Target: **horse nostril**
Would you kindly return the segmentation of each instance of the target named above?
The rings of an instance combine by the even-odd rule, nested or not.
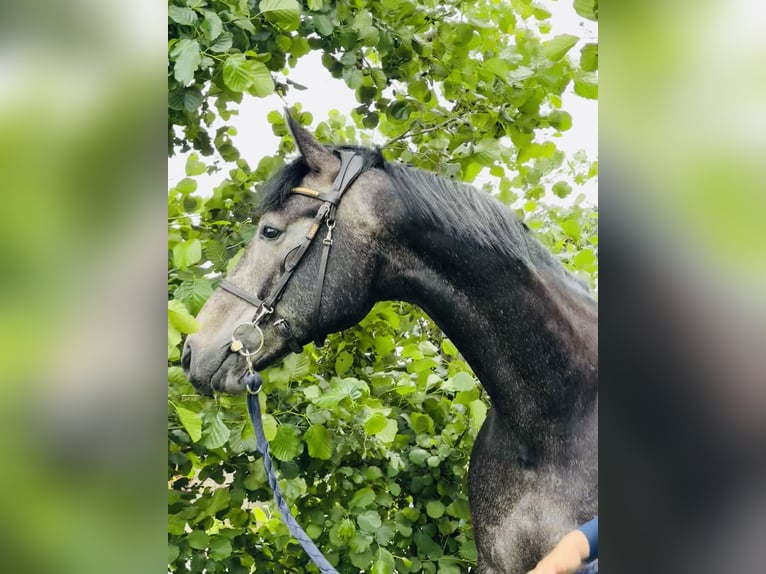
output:
[[[182,367],[188,376],[191,364],[192,352],[190,342],[188,337],[184,344],[181,359],[181,363]]]

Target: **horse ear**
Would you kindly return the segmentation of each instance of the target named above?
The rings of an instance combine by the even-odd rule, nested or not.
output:
[[[299,151],[311,169],[317,172],[328,172],[338,169],[339,161],[328,149],[319,142],[292,117],[287,109],[285,109],[285,117],[286,123],[294,139]]]

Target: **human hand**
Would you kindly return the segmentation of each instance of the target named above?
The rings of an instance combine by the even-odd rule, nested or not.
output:
[[[585,559],[589,553],[589,547],[588,542],[584,534],[578,530],[576,530],[567,534],[551,552],[543,558],[529,574],[572,574],[581,568]]]

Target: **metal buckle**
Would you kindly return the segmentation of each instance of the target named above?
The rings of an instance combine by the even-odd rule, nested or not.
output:
[[[257,310],[254,318],[252,324],[257,326],[264,318],[272,314],[274,310],[273,307],[269,307],[262,303]]]
[[[328,246],[333,244],[333,239],[332,237],[334,228],[336,223],[334,219],[329,219],[325,222],[328,229],[326,237],[323,240],[323,244]]]

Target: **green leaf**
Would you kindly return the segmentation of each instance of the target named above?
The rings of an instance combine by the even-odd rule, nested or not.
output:
[[[437,500],[432,500],[427,503],[426,508],[427,515],[435,519],[441,518],[445,512],[445,508],[444,504]]]
[[[230,428],[230,433],[228,441],[229,448],[235,453],[251,452],[256,450],[257,446],[257,441],[253,430],[249,423],[243,421],[239,424],[236,424]]]
[[[459,519],[466,520],[470,520],[470,508],[466,499],[457,499],[450,503],[446,508],[448,514]]]
[[[580,223],[575,219],[567,219],[560,223],[561,228],[571,237],[576,241],[580,241],[582,230]]]
[[[266,18],[270,22],[282,30],[287,31],[296,30],[300,24],[300,4],[295,0],[262,0],[259,7],[260,11]]]
[[[172,514],[168,514],[168,533],[174,535],[179,536],[185,533],[186,521],[177,515]]]
[[[511,70],[511,65],[507,60],[497,57],[493,57],[484,61],[483,66],[486,70],[492,73],[501,79],[505,79]]]
[[[193,530],[187,537],[187,542],[190,547],[200,550],[206,549],[208,545],[209,539],[208,535],[203,531],[197,530]]]
[[[173,405],[179,420],[193,442],[197,442],[200,440],[202,433],[202,423],[201,414],[175,405]]]
[[[168,368],[168,382],[172,385],[185,385],[190,384],[184,373],[182,368],[178,366],[173,366]]]
[[[210,557],[214,560],[221,561],[229,557],[232,552],[232,545],[230,540],[224,536],[218,535],[211,540],[209,545]]]
[[[225,509],[229,506],[231,498],[228,489],[224,488],[216,488],[209,499],[206,506],[205,511],[207,515],[212,516]]]
[[[201,244],[198,239],[194,239],[176,244],[173,249],[173,261],[175,266],[182,269],[190,266],[200,261],[202,256]]]
[[[363,76],[361,71],[355,67],[347,67],[343,69],[343,78],[347,85],[352,89],[356,89],[362,86]]]
[[[478,399],[471,402],[469,406],[471,418],[471,422],[474,429],[478,431],[486,418],[487,410],[486,404],[482,400]]]
[[[274,82],[270,72],[266,66],[260,62],[252,62],[252,73],[253,81],[248,90],[251,95],[258,97],[265,97],[272,94],[274,91]]]
[[[168,564],[172,564],[176,560],[180,554],[180,549],[177,545],[168,543]]]
[[[395,566],[395,560],[392,554],[383,548],[379,547],[374,559],[373,565],[371,570],[372,574],[393,574]]]
[[[312,401],[314,404],[323,408],[332,409],[342,400],[348,398],[355,400],[363,395],[364,391],[368,391],[366,384],[353,378],[346,378],[344,379],[333,379],[329,390]]]
[[[594,21],[598,21],[598,0],[574,0],[574,8],[576,13],[583,17]]]
[[[323,0],[308,0],[308,6],[309,10],[313,11],[317,11],[322,9],[323,5]]]
[[[464,558],[471,562],[475,562],[477,558],[477,551],[475,543],[473,539],[470,539],[460,545],[459,555]]]
[[[586,267],[592,265],[596,260],[594,252],[589,248],[585,248],[580,251],[576,254],[572,260],[573,265],[576,267]]]
[[[334,26],[331,20],[325,15],[321,14],[313,15],[312,21],[317,32],[322,36],[326,37],[332,35],[334,31]]]
[[[434,541],[432,537],[423,529],[418,529],[413,537],[418,550],[418,554],[425,557],[434,558],[438,558],[442,556],[443,552],[440,545]]]
[[[194,73],[198,68],[202,58],[198,42],[193,40],[185,39],[181,39],[175,46],[171,55],[175,53],[174,77],[181,85],[186,86],[190,84],[194,81]]]
[[[549,122],[551,126],[558,130],[562,132],[570,129],[572,125],[572,119],[571,115],[567,112],[563,111],[553,111],[548,117]]]
[[[335,407],[344,399],[348,397],[348,394],[342,390],[334,389],[323,394],[311,401],[318,406],[327,409],[331,409]]]
[[[457,373],[452,377],[448,379],[442,384],[442,388],[448,391],[460,392],[461,391],[467,391],[475,387],[476,383],[473,377],[467,373],[461,371]]]
[[[343,518],[337,525],[336,532],[339,544],[340,545],[353,539],[356,533],[356,528],[353,521],[348,518]],[[369,547],[369,542],[365,545],[363,540],[362,543],[358,545],[349,545],[354,551],[362,551],[368,547]],[[333,537],[331,532],[331,542]]]
[[[261,97],[271,94],[273,91],[273,81],[270,73],[264,64],[256,60],[248,60],[243,54],[236,54],[228,57],[223,66],[222,73],[224,82],[227,87],[233,91],[240,92],[247,90],[252,94]]]
[[[596,72],[587,72],[589,73],[584,73],[577,76],[574,81],[574,90],[576,94],[588,99],[598,99],[598,86]]]
[[[430,455],[429,451],[421,448],[414,448],[409,451],[408,456],[411,462],[416,465],[422,465]]]
[[[357,523],[360,529],[366,532],[374,534],[377,529],[381,526],[382,522],[378,512],[374,510],[370,510],[360,513],[357,517]]]
[[[393,442],[398,432],[398,425],[396,420],[388,419],[385,428],[381,431],[376,434],[377,438],[382,442],[386,444],[389,444]]]
[[[279,424],[276,435],[270,445],[273,456],[279,460],[285,462],[294,459],[302,451],[303,446],[299,436],[299,431],[294,425],[288,424]]]
[[[170,5],[168,8],[168,15],[171,20],[181,25],[192,26],[196,23],[198,18],[197,13],[189,8]]]
[[[168,320],[179,332],[187,334],[195,332],[199,329],[199,323],[189,312],[186,308],[183,303],[174,299],[168,301]]]
[[[312,424],[304,434],[304,438],[308,448],[308,452],[311,457],[324,460],[329,460],[333,454],[332,441],[329,432],[322,424]]]
[[[576,44],[580,37],[568,34],[561,34],[542,44],[542,52],[550,61],[557,61],[564,57],[569,50]]]
[[[315,540],[321,536],[324,531],[323,527],[317,524],[307,524],[305,531],[308,536],[313,540]]]
[[[396,535],[395,527],[391,522],[385,523],[376,531],[375,535],[375,539],[379,546],[389,546],[392,542]]]
[[[580,67],[587,72],[592,72],[598,69],[598,43],[589,43],[584,46],[581,49]]]
[[[181,180],[175,187],[178,192],[185,196],[197,190],[197,184],[196,180],[186,177]]]
[[[199,157],[197,153],[191,153],[187,158],[185,166],[186,175],[189,176],[199,175],[205,173],[206,169],[206,165],[202,162],[199,161]]]
[[[392,118],[396,120],[403,121],[408,119],[411,113],[411,109],[408,102],[400,100],[395,102],[388,108],[387,113]]]
[[[208,49],[215,53],[222,53],[228,51],[232,47],[233,43],[233,37],[228,31],[223,31],[217,38],[216,40],[209,45]]]
[[[375,412],[368,417],[364,424],[364,429],[365,433],[371,436],[379,433],[386,428],[388,421],[386,416],[379,412]]]
[[[223,78],[224,82],[228,88],[234,91],[239,92],[246,90],[253,83],[253,76],[250,65],[251,61],[249,62],[243,54],[237,54],[229,57],[224,63],[222,70]]]
[[[336,375],[341,376],[347,372],[351,366],[353,362],[353,355],[348,352],[344,351],[339,353],[336,359],[335,366]]]
[[[572,190],[571,186],[568,182],[560,181],[554,184],[552,188],[553,193],[560,198],[564,198],[571,194]]]
[[[210,424],[205,426],[202,439],[201,444],[209,449],[214,449],[222,447],[225,444],[229,437],[230,430],[223,421],[221,413],[217,413]]]
[[[266,440],[271,441],[277,436],[277,420],[271,415],[265,412],[262,417],[263,423],[263,433],[266,437]]]
[[[438,560],[439,567],[438,574],[461,574],[462,571],[460,567],[455,563],[454,559],[447,558],[443,558]]]
[[[311,364],[307,355],[302,353],[297,355],[293,353],[287,356],[278,367],[272,367],[268,372],[268,378],[269,382],[277,386],[285,386],[291,381],[299,380],[309,374],[311,368]]]
[[[202,26],[204,32],[207,39],[211,42],[217,39],[223,31],[223,23],[220,17],[213,11],[206,10],[204,13],[204,20]]]
[[[195,110],[201,106],[203,99],[202,93],[197,89],[191,88],[171,90],[168,94],[168,107],[175,110],[185,110],[191,112]]]
[[[456,346],[448,339],[444,338],[441,343],[441,348],[444,353],[448,356],[453,357],[457,357],[459,352]]]
[[[427,433],[432,434],[434,431],[434,421],[428,414],[413,412],[410,416],[410,424],[413,431],[419,434],[422,433]]]
[[[500,157],[501,150],[499,141],[492,138],[483,138],[474,145],[473,151],[474,155],[478,158],[481,164],[487,166],[494,164]]]
[[[180,360],[180,353],[177,347],[180,342],[182,338],[180,333],[173,325],[169,323],[168,326],[168,359],[172,361]]]
[[[356,492],[352,498],[349,504],[351,508],[364,508],[374,503],[375,497],[375,492],[369,487],[364,487]]]
[[[193,313],[198,313],[202,306],[212,294],[213,290],[209,280],[204,277],[195,276],[190,279],[183,282],[179,286],[174,292],[174,298],[183,302],[189,309]]]
[[[369,548],[361,552],[354,552],[350,554],[350,559],[353,565],[361,571],[366,570],[370,565],[373,559],[372,551]]]

